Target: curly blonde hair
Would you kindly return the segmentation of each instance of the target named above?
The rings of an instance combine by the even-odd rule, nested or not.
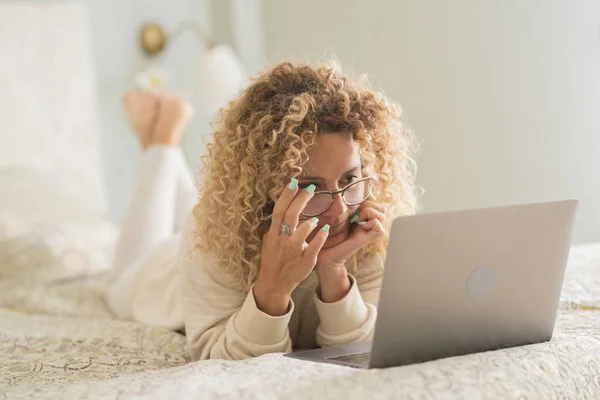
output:
[[[388,222],[395,216],[413,214],[416,206],[415,188],[414,183],[416,167],[412,157],[417,144],[412,134],[400,121],[400,108],[392,104],[381,94],[369,89],[366,79],[357,79],[342,73],[337,64],[329,63],[317,66],[282,63],[261,74],[224,109],[214,126],[213,141],[208,146],[208,152],[202,159],[204,181],[200,189],[200,200],[194,210],[197,228],[196,237],[199,249],[212,255],[216,268],[232,277],[238,289],[247,292],[256,279],[260,268],[262,238],[269,228],[274,203],[290,179],[301,175],[303,164],[308,160],[307,151],[314,144],[317,135],[329,132],[348,132],[358,144],[364,174],[378,178],[373,196],[387,209]],[[380,240],[360,250],[347,264],[349,271],[353,272],[368,255],[384,255],[387,244],[387,235]]]

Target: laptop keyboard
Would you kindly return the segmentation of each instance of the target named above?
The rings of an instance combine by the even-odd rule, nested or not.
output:
[[[366,366],[368,366],[370,359],[371,354],[369,352],[360,353],[333,357],[327,358],[329,360],[357,363]]]

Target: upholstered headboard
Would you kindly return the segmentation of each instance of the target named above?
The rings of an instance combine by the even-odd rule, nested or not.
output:
[[[45,4],[17,2],[1,2],[0,7],[0,186],[2,179],[15,181],[36,175],[31,186],[42,181],[48,186],[67,194],[86,208],[100,214],[106,211],[101,170],[99,131],[95,109],[96,95],[90,33],[84,4],[74,2],[54,2]],[[18,191],[27,190],[24,186],[11,189]],[[10,174],[15,170],[18,178]],[[8,189],[0,187],[6,195]]]

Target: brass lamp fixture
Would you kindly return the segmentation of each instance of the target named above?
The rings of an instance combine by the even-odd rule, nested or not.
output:
[[[191,20],[185,20],[180,23],[169,33],[157,22],[147,22],[142,24],[139,33],[140,47],[147,56],[153,58],[159,55],[185,31],[192,31],[200,43],[204,44],[204,51],[201,58],[200,75],[201,90],[204,100],[210,111],[214,112],[231,100],[244,85],[247,80],[247,76],[242,64],[230,46],[216,43],[214,39],[198,22]]]
[[[185,20],[178,24],[171,33],[167,33],[163,26],[155,22],[146,22],[141,26],[139,34],[141,48],[146,55],[151,56],[155,56],[161,53],[169,44],[173,42],[184,32],[189,30],[196,34],[197,39],[201,42],[208,48],[212,48],[216,46],[216,42],[208,32],[204,30],[198,22],[191,20]]]

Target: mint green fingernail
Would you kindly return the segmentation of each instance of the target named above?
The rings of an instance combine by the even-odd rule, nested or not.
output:
[[[313,193],[315,191],[316,187],[314,184],[310,184],[305,190],[310,193]]]
[[[292,178],[288,186],[289,189],[293,190],[297,188],[298,184],[298,180],[296,178]]]
[[[330,226],[331,225],[327,224],[323,226],[322,229],[323,231],[328,232],[329,232],[330,228]]]
[[[350,223],[354,223],[357,219],[358,221],[358,216],[357,214],[355,215],[350,219]]]
[[[314,217],[310,219],[312,220],[311,221],[315,224],[317,224],[319,220],[318,218]]]
[[[366,224],[368,222],[366,221],[361,221],[363,222],[360,222],[357,224],[361,226]]]

